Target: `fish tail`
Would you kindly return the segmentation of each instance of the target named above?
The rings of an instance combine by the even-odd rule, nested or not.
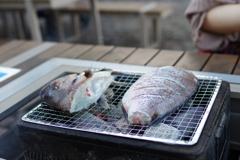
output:
[[[107,99],[105,95],[102,95],[97,101],[98,104],[105,109],[110,109],[108,102],[107,104]]]
[[[130,74],[122,72],[116,71],[112,71],[111,74],[113,76],[125,76],[123,75],[128,76],[130,75]]]
[[[167,117],[174,113],[175,112],[170,112],[172,111],[169,112],[162,116],[160,116],[153,120],[149,125],[150,126],[152,126],[153,124],[153,126],[161,122]],[[177,109],[179,108],[178,106]]]
[[[122,102],[118,102],[120,103],[118,104],[121,108],[122,110],[123,116],[127,123],[130,124],[130,122],[129,122],[127,113],[123,107]]]
[[[112,71],[114,72],[111,72],[111,76],[113,76],[114,78],[113,79],[115,79],[115,77],[116,77],[119,76],[130,76],[130,74],[116,71]],[[112,85],[131,85],[131,83],[121,82],[113,80],[112,83]]]
[[[152,126],[153,124],[153,126],[159,123],[165,119],[167,117],[173,114],[175,111],[171,111],[162,116],[160,116],[153,120],[149,125],[150,126]],[[176,107],[176,110],[178,110],[181,105],[180,105]]]
[[[131,85],[131,83],[120,82],[116,81],[113,80],[111,83],[113,85]]]
[[[166,117],[168,116],[162,116],[160,117],[159,117],[153,120],[149,125],[149,126],[153,126],[159,123]]]

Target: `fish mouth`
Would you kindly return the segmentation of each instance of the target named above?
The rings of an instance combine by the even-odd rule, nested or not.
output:
[[[43,101],[46,101],[47,97],[46,99],[47,95],[48,92],[45,87],[44,88],[43,87],[39,93],[40,96]]]
[[[150,117],[147,113],[143,112],[139,112],[137,111],[135,112],[131,112],[133,113],[129,114],[128,118],[131,123],[133,124],[146,125],[150,124],[150,123],[152,120],[151,115]]]

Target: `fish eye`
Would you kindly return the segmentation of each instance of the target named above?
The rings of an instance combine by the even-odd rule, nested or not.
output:
[[[58,88],[58,86],[55,86],[51,89],[53,90],[57,90]]]

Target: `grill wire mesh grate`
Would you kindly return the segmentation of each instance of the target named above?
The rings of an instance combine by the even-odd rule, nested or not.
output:
[[[198,141],[207,118],[215,99],[221,84],[221,80],[215,77],[198,76],[200,85],[198,91],[182,106],[174,113],[155,126],[151,126],[129,125],[123,117],[122,110],[119,104],[125,92],[130,86],[111,85],[106,94],[108,97],[111,110],[105,110],[96,104],[92,105],[87,111],[81,111],[75,114],[71,114],[53,109],[48,106],[44,102],[40,104],[24,116],[22,118],[23,121],[31,122],[44,125],[63,128],[97,133],[130,138],[173,144],[192,145]],[[132,84],[141,76],[139,75],[133,75],[125,76],[126,75],[116,77],[115,81],[126,82]]]

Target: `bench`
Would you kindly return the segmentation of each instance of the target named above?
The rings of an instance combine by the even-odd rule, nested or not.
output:
[[[36,13],[38,9],[53,9],[53,10],[66,5],[73,2],[78,0],[0,0],[0,10],[3,14],[2,19],[4,25],[5,23],[4,29],[7,35],[9,31],[9,27],[7,22],[8,20],[5,15],[6,12],[10,12],[13,13],[17,31],[18,37],[21,39],[25,39],[25,34],[23,24],[24,23],[21,19],[21,13],[26,12],[28,16],[27,17],[29,27],[32,39],[38,41],[42,41],[42,38],[38,19]]]
[[[97,7],[100,13],[105,13],[112,14],[110,13],[129,14],[137,14],[140,19],[140,23],[139,25],[141,28],[141,47],[160,47],[161,40],[160,21],[160,20],[168,17],[172,12],[172,6],[170,3],[156,2],[118,2],[120,1],[114,2],[109,2],[103,1],[105,2],[98,2]],[[84,12],[89,12],[91,9],[90,4],[86,2],[75,2],[65,7],[58,10],[59,13],[67,13],[72,15],[73,17],[78,15],[79,13]],[[79,38],[80,36],[80,32],[78,31],[79,25],[77,21],[72,21],[73,23],[74,28],[75,32],[75,38],[71,38],[65,41],[70,41],[73,39]],[[152,23],[153,27],[154,42],[150,45],[148,22]],[[63,29],[61,24],[58,25],[58,30],[62,33],[63,33]],[[65,39],[63,34],[60,39]]]
[[[172,10],[172,5],[169,3],[146,2],[98,2],[96,7],[97,7],[100,13],[108,13],[131,14],[136,14],[140,17],[140,22],[139,26],[141,27],[141,47],[160,47],[161,41],[160,20],[166,18],[171,14]],[[38,0],[39,3],[34,3],[36,9],[44,8],[52,10],[55,15],[58,29],[59,37],[62,41],[72,42],[80,37],[79,24],[78,20],[76,16],[83,12],[91,12],[91,4],[88,2],[78,2],[70,3],[67,7],[54,9],[44,4],[44,2],[49,0],[42,1]],[[17,32],[20,39],[25,39],[24,24],[20,17],[20,13],[25,12],[25,8],[22,0],[0,0],[0,9],[3,13],[9,11],[13,13],[16,25]],[[70,38],[71,39],[66,39],[64,34],[63,25],[61,21],[61,13],[66,13],[71,14],[72,18],[73,27],[74,27],[75,36]],[[95,25],[99,26],[95,28],[99,30],[97,31],[98,44],[103,39],[102,37],[101,22],[100,20],[95,20]],[[154,41],[151,45],[149,42],[149,30],[147,22],[152,22],[153,28]],[[31,27],[36,29],[33,32],[33,39],[41,39],[39,35],[39,29],[37,29],[39,26],[34,23],[30,25],[35,24],[35,26]],[[8,31],[7,20],[3,14],[2,20],[3,19],[5,25],[6,34]],[[36,14],[32,20],[36,23]],[[94,17],[99,19],[99,16]],[[76,0],[71,0],[72,2]],[[150,19],[152,21],[147,21]]]

